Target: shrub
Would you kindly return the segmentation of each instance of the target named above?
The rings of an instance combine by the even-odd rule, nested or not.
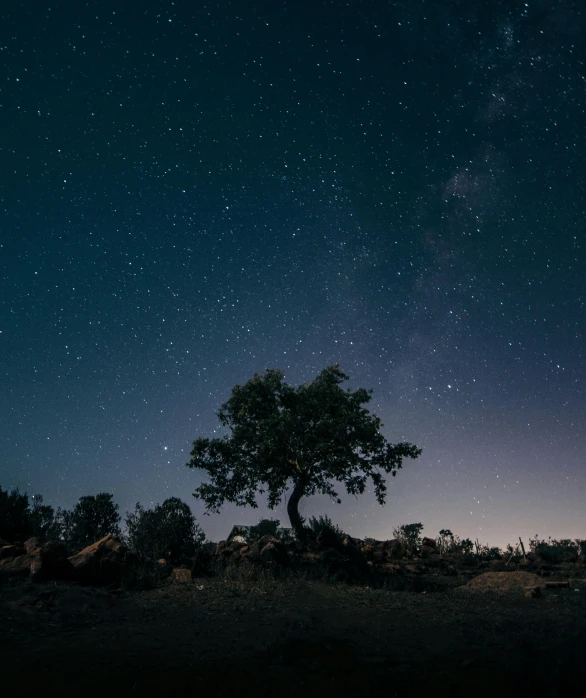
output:
[[[29,517],[29,504],[27,494],[20,494],[18,487],[9,492],[0,487],[0,537],[12,543],[18,540],[22,541],[30,536],[31,532],[31,527]]]
[[[113,501],[113,495],[108,493],[100,493],[96,495],[83,496],[71,511],[60,511],[60,517],[63,537],[69,548],[78,551],[109,534],[120,535],[118,507]]]
[[[550,537],[548,541],[540,540],[537,533],[534,538],[530,540],[530,550],[535,553],[539,560],[547,564],[555,565],[563,562],[566,558],[574,556],[576,560],[577,558],[579,547],[567,538],[561,541],[555,540]]]
[[[62,536],[61,509],[55,510],[51,506],[43,504],[43,495],[33,495],[31,503],[27,494],[22,494],[15,488],[12,492],[4,491],[0,486],[0,537],[12,542],[18,540],[23,541],[32,536],[36,537],[42,542],[49,540],[59,540]]]
[[[179,563],[184,557],[193,558],[205,542],[205,534],[196,521],[188,505],[175,496],[164,501],[161,506],[157,504],[153,510],[149,510],[137,503],[134,513],[128,513],[126,519],[127,532],[125,538],[127,543],[131,549],[142,557],[154,560],[165,558],[171,563]]]
[[[478,556],[481,560],[491,561],[492,560],[499,560],[503,558],[504,553],[500,548],[496,546],[490,547],[487,545],[479,545]]]
[[[271,535],[284,542],[288,542],[293,538],[288,532],[280,530],[280,521],[275,519],[261,519],[256,525],[251,527],[245,536],[246,542],[250,545],[256,542],[264,535]]]
[[[41,542],[45,542],[51,540],[60,540],[63,532],[62,528],[62,513],[60,508],[56,513],[52,506],[43,504],[43,496],[39,494],[32,496],[32,505],[29,512],[29,518],[31,530],[31,535],[35,537]]]
[[[413,549],[421,545],[421,534],[424,527],[422,523],[412,523],[414,524],[403,525],[393,530],[393,534],[395,538],[409,549]]]
[[[313,534],[316,537],[321,533],[326,530],[335,534],[338,538],[342,539],[345,534],[343,530],[333,523],[330,518],[326,515],[318,518],[312,516],[309,520],[309,528]]]

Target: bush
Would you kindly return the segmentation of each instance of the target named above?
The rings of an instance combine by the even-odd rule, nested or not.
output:
[[[164,558],[171,563],[177,564],[181,562],[182,558],[193,558],[205,542],[205,534],[196,521],[188,505],[175,497],[166,500],[160,505],[156,505],[153,510],[147,510],[138,502],[134,513],[128,513],[126,519],[127,532],[125,538],[128,545],[131,549],[143,558],[149,558],[153,560]]]
[[[113,501],[113,495],[108,493],[100,493],[96,495],[83,496],[71,511],[60,511],[60,517],[63,537],[67,545],[74,551],[78,551],[104,537],[109,534],[120,535],[118,507]]]
[[[393,534],[395,538],[409,549],[413,550],[414,549],[421,545],[421,534],[424,527],[422,523],[415,523],[407,525],[403,525],[393,530]]]
[[[441,529],[437,541],[438,547],[441,553],[462,553],[468,555],[472,554],[474,547],[474,545],[470,538],[461,540],[458,536],[454,534],[448,529]]]
[[[0,537],[11,543],[15,541],[23,541],[31,535],[31,527],[29,517],[29,505],[27,493],[21,495],[17,487],[10,492],[0,487]]]
[[[19,540],[23,541],[30,537],[36,537],[41,542],[52,540],[60,540],[62,536],[61,512],[59,508],[56,514],[52,506],[44,505],[42,495],[32,495],[32,506],[27,494],[22,494],[15,488],[12,492],[4,491],[0,486],[0,537],[12,542]]]
[[[251,527],[245,536],[247,544],[251,545],[258,541],[263,535],[271,535],[283,542],[289,542],[293,538],[288,532],[279,530],[281,525],[279,520],[273,519],[261,519],[256,525]]]
[[[503,551],[497,546],[490,547],[486,545],[479,546],[478,557],[482,560],[489,561],[502,559],[504,555]]]
[[[316,538],[321,533],[325,531],[334,533],[341,541],[345,534],[344,531],[332,522],[328,515],[317,518],[312,516],[309,520],[309,529]]]
[[[62,528],[62,512],[59,508],[56,513],[52,506],[43,504],[43,496],[39,494],[32,496],[32,505],[29,512],[29,518],[31,529],[31,535],[35,537],[41,542],[45,542],[51,540],[61,540],[63,531]]]
[[[550,537],[548,541],[540,540],[537,533],[534,538],[530,540],[530,550],[535,553],[538,559],[547,564],[553,565],[560,564],[565,560],[576,561],[580,553],[580,546],[577,542],[573,542],[569,539],[555,540]]]

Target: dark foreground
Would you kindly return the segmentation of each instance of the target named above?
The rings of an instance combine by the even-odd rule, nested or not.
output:
[[[384,696],[388,698],[414,696],[478,698],[485,696],[536,698],[584,695],[586,684],[586,591],[557,590],[540,599],[526,598],[522,590],[477,592],[464,588],[429,594],[378,590],[308,581],[265,582],[247,585],[215,578],[197,580],[192,584],[139,592],[112,592],[52,582],[0,588],[0,688],[3,696],[106,696],[276,696],[283,698],[295,696]]]

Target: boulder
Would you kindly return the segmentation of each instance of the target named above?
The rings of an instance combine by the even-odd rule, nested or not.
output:
[[[361,548],[361,550],[367,561],[370,561],[374,560],[375,552],[379,551],[378,550],[375,546],[371,544],[367,544]]]
[[[28,539],[24,542],[24,546],[25,550],[27,553],[31,552],[37,548],[41,547],[41,544],[38,538],[34,537]]]
[[[333,548],[325,548],[316,556],[318,560],[329,567],[332,567],[337,569],[343,567],[347,561],[346,557],[335,549]],[[312,553],[307,553],[304,555],[312,555]]]
[[[569,582],[570,589],[582,591],[586,591],[586,579],[570,579]]]
[[[73,581],[76,577],[76,573],[72,563],[68,560],[69,553],[66,545],[60,541],[49,541],[40,547],[42,563],[42,578],[67,581]]]
[[[42,561],[40,548],[29,553],[25,553],[15,557],[11,557],[0,560],[0,569],[4,575],[13,578],[31,579],[31,576],[35,580],[39,579],[42,566]]]
[[[391,558],[400,559],[404,557],[406,553],[406,550],[404,546],[399,540],[395,539],[391,539],[383,543],[383,548]]]
[[[437,543],[435,539],[432,539],[427,537],[423,537],[422,540],[421,545],[427,547],[436,549],[435,548],[437,547]]]
[[[316,541],[319,547],[324,548],[328,548],[339,549],[342,543],[342,541],[338,535],[332,530],[328,528],[324,528],[317,537]]]
[[[261,548],[258,542],[250,547],[246,546],[246,550],[241,557],[246,558],[249,562],[259,562],[260,558]]]
[[[430,546],[422,545],[420,549],[419,554],[422,559],[427,559],[436,552],[436,548]]]
[[[15,545],[8,544],[0,547],[0,560],[4,559],[17,557],[25,553],[23,549],[18,547]]]
[[[372,559],[374,563],[380,564],[384,562],[388,559],[388,555],[386,551],[381,547],[376,549],[373,554]]]
[[[178,584],[184,584],[192,582],[192,574],[190,569],[180,568],[173,568],[171,571],[171,579],[173,583]]]
[[[367,568],[367,560],[353,538],[345,535],[340,552],[348,558],[357,568],[359,570],[365,571]]]
[[[265,546],[270,543],[274,543],[280,545],[282,545],[281,541],[276,537],[269,534],[266,534],[258,540],[258,544],[261,550]]]
[[[68,559],[75,569],[77,579],[83,584],[102,586],[107,585],[118,584],[126,577],[130,575],[137,561],[137,557],[130,552],[115,535],[108,535]]]
[[[230,544],[227,540],[223,540],[218,542],[216,546],[215,553],[217,555],[222,555],[227,548],[229,548]]]
[[[285,547],[276,542],[270,541],[260,550],[260,561],[263,563],[272,563],[281,566],[285,566],[290,562]]]

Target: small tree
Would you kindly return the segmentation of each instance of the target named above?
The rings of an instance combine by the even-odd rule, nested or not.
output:
[[[62,534],[61,515],[61,510],[57,509],[57,514],[52,506],[43,504],[43,495],[38,494],[32,496],[32,503],[29,514],[29,519],[32,536],[36,537],[41,543],[50,540],[59,540]]]
[[[71,511],[62,511],[61,515],[63,530],[63,536],[67,544],[74,550],[79,550],[87,546],[109,534],[120,535],[118,507],[113,501],[113,495],[108,493],[100,493],[96,495],[83,496]]]
[[[387,487],[382,473],[396,474],[404,458],[417,458],[422,450],[409,443],[389,444],[381,433],[381,421],[362,406],[370,401],[372,392],[364,389],[344,390],[339,385],[349,378],[336,365],[327,367],[312,381],[296,388],[283,382],[283,371],[271,369],[256,375],[243,386],[235,385],[231,397],[217,412],[220,422],[232,432],[222,438],[199,438],[194,442],[188,467],[204,470],[212,480],[196,488],[194,496],[205,503],[207,512],[217,512],[226,500],[240,506],[257,508],[256,493],[268,491],[268,507],[274,509],[289,486],[293,487],[287,506],[287,513],[298,540],[306,540],[306,528],[297,508],[302,497],[319,493],[328,495],[337,502],[341,502],[330,480],[342,482],[348,493],[354,495],[364,493],[369,477],[372,482],[377,500],[383,506]]]
[[[196,521],[188,505],[183,502],[178,498],[172,497],[164,501],[161,505],[157,504],[153,510],[146,509],[137,503],[134,513],[128,513],[126,519],[127,532],[126,537],[129,547],[144,558],[157,559],[164,558],[173,563],[179,563],[183,557],[193,557],[197,550],[204,544],[205,534]]]
[[[421,533],[424,528],[422,523],[414,523],[407,525],[403,525],[393,530],[393,534],[396,539],[408,548],[413,549],[421,545]]]
[[[329,531],[333,533],[341,540],[345,533],[336,525],[332,521],[327,515],[317,517],[310,517],[309,522],[309,528],[316,537],[325,530]]]
[[[246,536],[247,543],[250,544],[254,543],[265,535],[271,535],[284,542],[288,541],[290,537],[287,533],[279,530],[281,525],[280,520],[274,519],[269,519],[263,518],[255,525],[250,528]]]
[[[472,553],[474,545],[471,539],[461,539],[456,535],[452,533],[448,528],[440,530],[437,543],[440,553],[445,553],[458,552],[467,555]]]
[[[4,490],[0,485],[0,538],[4,539],[10,542],[18,541],[22,541],[30,536],[31,532],[31,528],[29,518],[29,505],[27,493],[21,494],[18,488],[14,488],[11,492]]]

